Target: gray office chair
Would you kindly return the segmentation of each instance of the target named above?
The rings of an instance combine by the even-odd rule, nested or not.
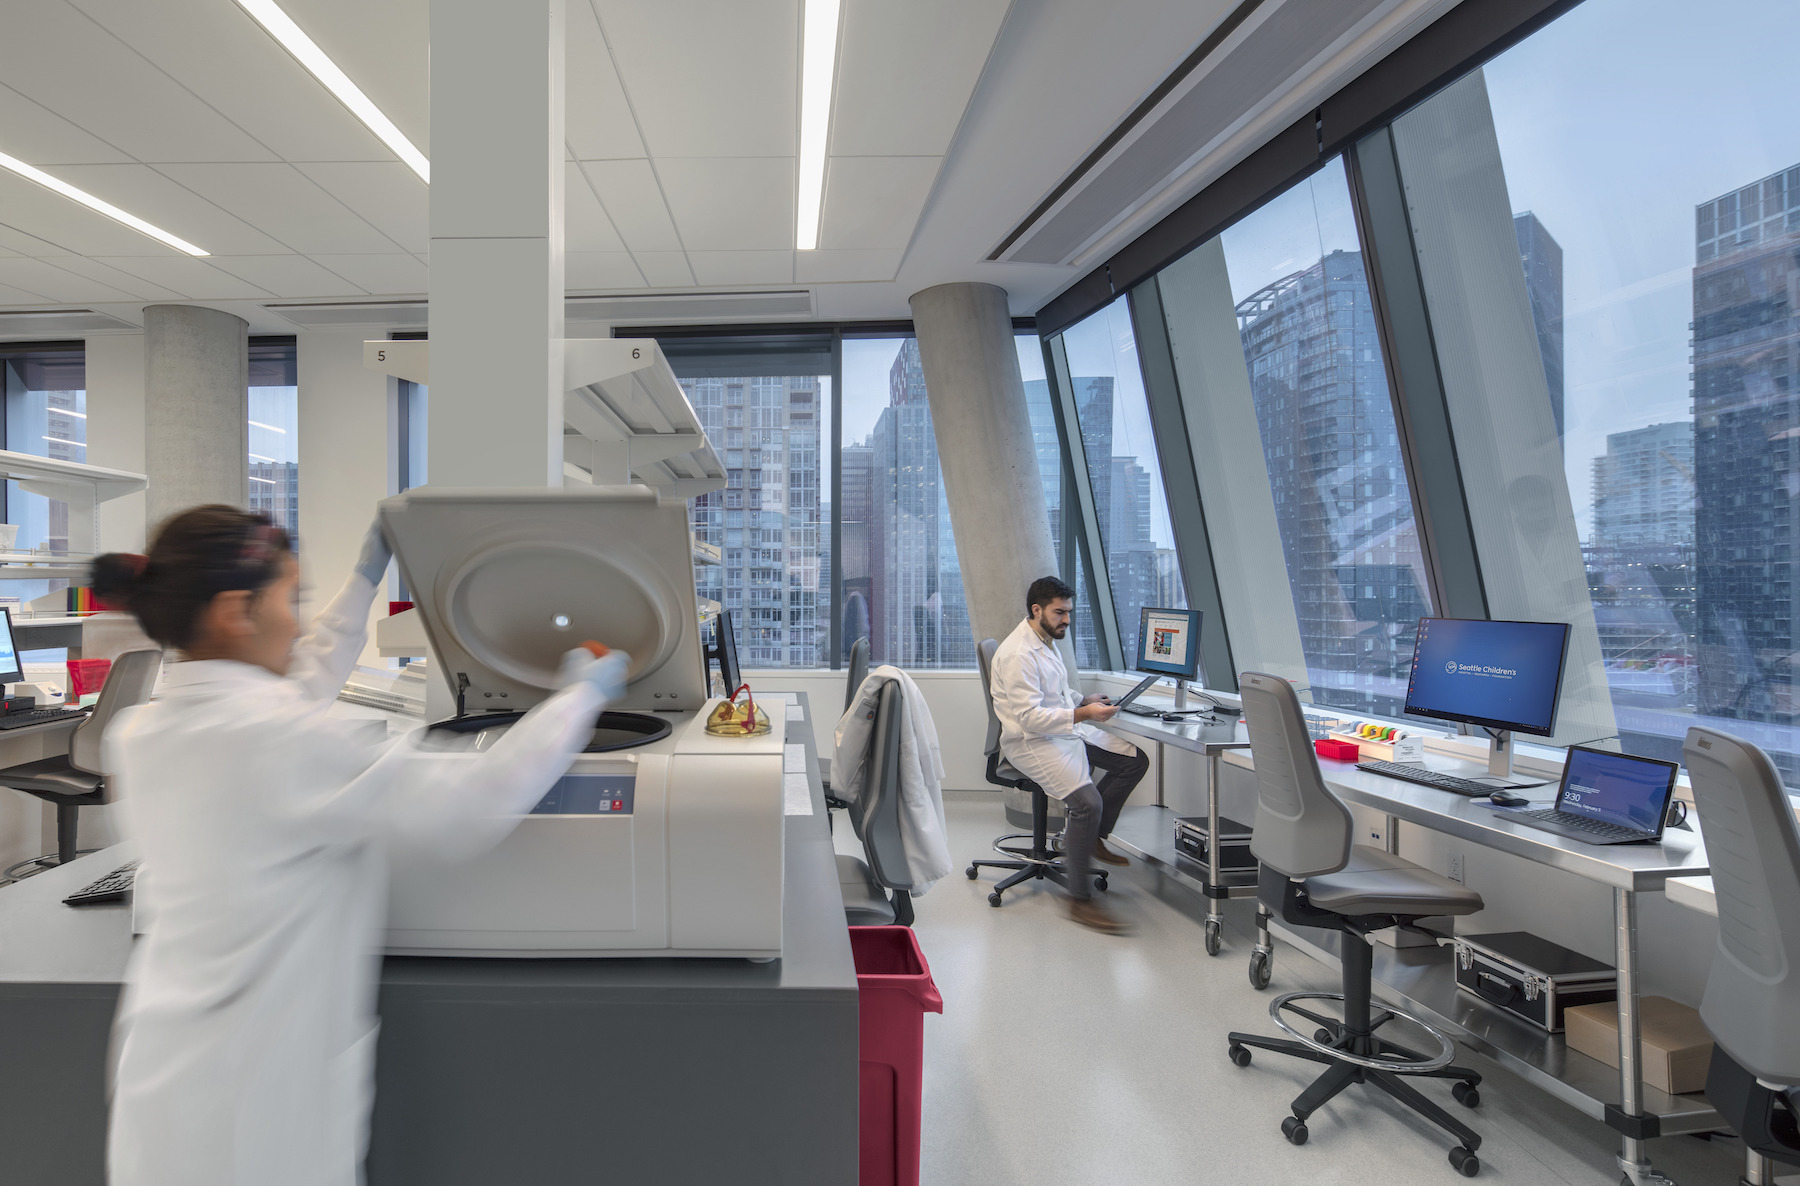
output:
[[[1294,1145],[1306,1143],[1308,1117],[1353,1082],[1374,1085],[1459,1139],[1449,1154],[1450,1163],[1467,1177],[1478,1173],[1480,1136],[1402,1080],[1401,1075],[1458,1080],[1452,1095],[1466,1107],[1478,1104],[1479,1073],[1450,1064],[1455,1050],[1450,1038],[1415,1018],[1393,1010],[1372,1011],[1372,933],[1396,926],[1414,926],[1422,916],[1470,914],[1483,908],[1480,895],[1395,855],[1355,844],[1352,812],[1323,782],[1297,695],[1286,679],[1249,671],[1240,678],[1258,793],[1251,848],[1260,863],[1258,900],[1287,923],[1339,931],[1343,993],[1285,993],[1270,1004],[1270,1015],[1291,1041],[1233,1032],[1228,1037],[1228,1054],[1238,1067],[1249,1066],[1252,1047],[1324,1064],[1327,1069],[1293,1103],[1281,1129]],[[1402,1017],[1423,1029],[1440,1044],[1436,1054],[1424,1055],[1376,1035],[1381,1026]],[[1342,1021],[1294,1004],[1303,1000],[1342,1000]],[[1290,1013],[1318,1027],[1309,1038],[1287,1018]]]
[[[848,925],[911,925],[915,917],[910,896],[915,887],[909,875],[901,829],[899,767],[905,696],[898,681],[883,682],[869,711],[875,720],[864,759],[865,773],[859,798],[846,804],[846,813],[864,849],[864,858],[840,853],[836,859]]]
[[[1716,1043],[1706,1085],[1706,1097],[1754,1151],[1783,1162],[1800,1165],[1800,995],[1800,863],[1800,829],[1779,773],[1764,752],[1746,740],[1695,726],[1685,735],[1684,754],[1716,892],[1720,931],[1700,1012]]]
[[[79,806],[107,802],[107,790],[101,764],[101,741],[107,727],[121,709],[148,702],[160,668],[162,652],[154,648],[126,652],[114,659],[98,699],[88,717],[71,732],[68,753],[0,770],[0,784],[56,804],[57,852],[13,866],[6,875],[15,877],[34,865],[39,870],[73,861],[79,853],[77,841]]]
[[[857,639],[852,646],[848,656],[844,711],[848,711],[869,672],[869,639],[865,636]]]
[[[987,898],[992,907],[1003,905],[1003,892],[1025,882],[1046,879],[1067,887],[1063,860],[1050,842],[1050,822],[1066,818],[1059,802],[1054,805],[1042,788],[1005,760],[1000,751],[1000,723],[993,704],[991,685],[991,664],[999,643],[990,638],[980,642],[977,652],[988,723],[985,749],[987,782],[1003,788],[1006,817],[1016,827],[1030,827],[1030,833],[1008,833],[995,839],[992,849],[1004,859],[976,859],[964,871],[974,881],[983,867],[1014,871],[998,883]],[[1106,872],[1094,873],[1097,889],[1108,889]]]

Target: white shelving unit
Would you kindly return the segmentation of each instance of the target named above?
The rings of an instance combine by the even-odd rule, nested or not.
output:
[[[67,553],[51,553],[16,551],[0,552],[0,580],[84,580],[98,543],[98,509],[101,503],[146,489],[147,481],[144,475],[0,449],[0,478],[18,481],[22,490],[66,503],[69,508]]]

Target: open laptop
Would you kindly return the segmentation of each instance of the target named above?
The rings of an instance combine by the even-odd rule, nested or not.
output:
[[[1655,843],[1661,840],[1678,769],[1675,763],[1573,745],[1569,749],[1557,798],[1553,807],[1536,809],[1495,807],[1491,808],[1524,825],[1592,844]]]
[[[1161,681],[1162,675],[1153,673],[1146,676],[1128,692],[1112,704],[1124,711],[1143,716],[1162,716],[1162,710],[1154,710],[1132,706],[1134,701],[1142,694]]]

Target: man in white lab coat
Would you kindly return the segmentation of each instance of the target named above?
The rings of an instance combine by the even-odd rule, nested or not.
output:
[[[1148,768],[1148,759],[1136,746],[1090,723],[1111,719],[1119,710],[1101,695],[1081,696],[1070,687],[1068,672],[1054,643],[1066,635],[1072,618],[1074,590],[1054,576],[1034,580],[1027,593],[1027,618],[998,646],[990,672],[994,707],[1001,724],[1001,751],[1006,760],[1062,803],[1066,815],[1063,850],[1072,919],[1104,933],[1125,933],[1129,927],[1092,899],[1091,860],[1122,867],[1130,862],[1104,845],[1123,806]]]

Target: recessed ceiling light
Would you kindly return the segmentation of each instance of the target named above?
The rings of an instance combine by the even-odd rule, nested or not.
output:
[[[155,239],[193,256],[204,257],[210,253],[55,177],[4,153],[0,153],[0,166],[13,172]]]
[[[822,204],[822,195],[837,51],[840,0],[804,0],[800,145],[796,247],[800,250],[812,250],[817,247]]]
[[[238,4],[262,26],[425,182],[429,183],[430,162],[412,143],[286,13],[272,0],[237,0]]]

